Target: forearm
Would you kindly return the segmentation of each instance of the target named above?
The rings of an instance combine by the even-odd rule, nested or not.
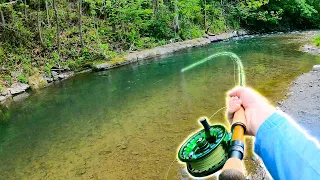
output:
[[[312,140],[294,123],[288,118],[282,115],[277,112],[270,116],[260,127],[257,133],[255,143],[255,153],[261,157],[266,167],[274,179],[320,179],[320,151],[316,142]]]

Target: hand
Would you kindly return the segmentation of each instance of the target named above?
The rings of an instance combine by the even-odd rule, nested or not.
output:
[[[241,105],[243,106],[245,110],[246,122],[246,134],[255,136],[261,124],[271,115],[275,112],[275,108],[268,103],[266,99],[257,93],[253,90],[249,88],[242,87],[238,87],[228,92],[228,96],[232,98],[229,99],[227,114],[228,112],[228,118],[231,123],[233,116],[233,115],[239,108],[240,110]]]

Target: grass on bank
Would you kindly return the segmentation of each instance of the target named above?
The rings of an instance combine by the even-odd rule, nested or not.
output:
[[[314,39],[314,42],[317,47],[320,47],[320,35],[318,36]]]

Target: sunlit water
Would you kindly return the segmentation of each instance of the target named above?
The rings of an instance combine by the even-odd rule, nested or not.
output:
[[[144,61],[108,71],[83,74],[37,92],[32,92],[31,96],[22,102],[11,104],[7,110],[11,116],[8,123],[0,127],[0,179],[136,179],[164,179],[170,164],[176,157],[177,149],[186,137],[201,127],[196,118],[204,115],[209,116],[225,105],[225,92],[234,86],[237,80],[234,76],[234,63],[227,57],[221,57],[217,60],[211,60],[184,73],[180,73],[181,69],[214,53],[228,51],[236,53],[242,60],[246,74],[246,84],[255,88],[273,102],[283,98],[289,83],[302,73],[310,70],[313,64],[320,63],[320,59],[314,56],[299,52],[299,46],[305,43],[305,35],[296,34],[294,35],[276,35],[242,40],[217,43],[204,47],[191,49],[153,60]],[[168,179],[179,179],[181,172],[179,163],[174,162],[170,170]],[[226,123],[223,111],[212,119],[210,123]]]

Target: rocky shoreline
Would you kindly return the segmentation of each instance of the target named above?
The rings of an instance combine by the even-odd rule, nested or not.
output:
[[[319,140],[320,138],[320,132],[318,131],[320,127],[319,121],[320,117],[320,97],[319,93],[320,87],[320,65],[314,65],[312,71],[303,74],[299,76],[296,80],[292,82],[289,92],[286,99],[279,103],[279,108],[288,114],[311,135],[315,137]]]
[[[55,82],[67,79],[79,73],[85,72],[89,72],[93,70],[98,71],[106,70],[143,60],[157,57],[180,51],[184,49],[208,45],[208,44],[225,40],[236,37],[246,37],[248,34],[248,32],[242,30],[240,31],[236,31],[229,33],[224,33],[214,36],[210,36],[206,35],[200,38],[193,39],[180,42],[175,42],[165,45],[157,47],[150,49],[134,52],[121,56],[116,57],[110,61],[97,63],[93,64],[91,68],[81,72],[68,71],[61,69],[51,69],[51,73],[50,77],[40,73],[36,73],[28,78],[28,84],[24,83],[17,82],[12,84],[9,88],[5,88],[1,90],[0,97],[0,103],[5,103],[13,101],[18,101],[29,96],[27,92],[31,89],[40,89],[46,87]]]
[[[303,47],[302,45],[301,51],[304,52],[316,55],[320,55],[320,48],[316,47],[318,46],[310,45],[304,45]]]
[[[0,94],[0,103],[5,104],[3,103],[8,103],[14,101],[19,101],[29,96],[29,93],[26,92],[30,90],[40,89],[46,87],[50,85],[55,81],[59,81],[70,78],[71,77],[75,74],[73,71],[61,72],[52,70],[51,73],[51,77],[47,77],[46,75],[39,73],[39,72],[28,78],[28,84],[26,83],[16,82],[12,84],[9,88],[3,88]]]
[[[131,63],[146,59],[158,57],[189,48],[196,47],[204,46],[215,42],[219,42],[225,40],[236,37],[240,37],[248,35],[248,32],[244,31],[233,31],[235,32],[227,33],[223,33],[218,35],[212,36],[210,36],[206,35],[201,38],[191,39],[193,40],[188,40],[180,42],[172,43],[150,49],[140,51],[136,52],[130,53],[126,55],[115,58],[113,60],[106,62],[101,63],[97,63],[93,65],[93,69],[96,70],[100,71],[101,70],[105,70],[113,68]]]

